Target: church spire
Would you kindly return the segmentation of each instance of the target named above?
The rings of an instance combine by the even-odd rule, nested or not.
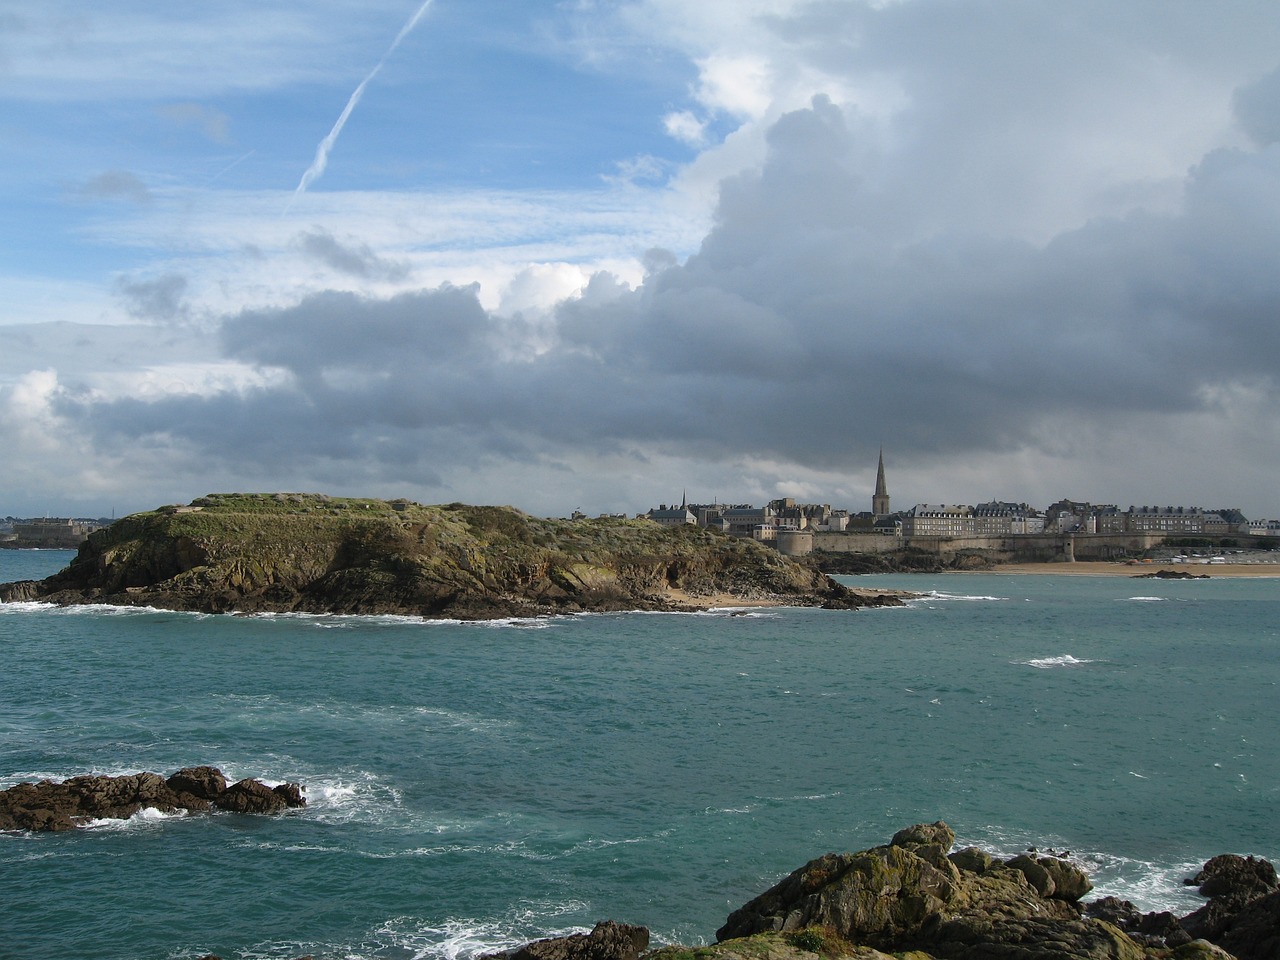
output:
[[[876,482],[872,505],[872,515],[877,518],[887,516],[890,512],[890,501],[885,476],[883,449],[881,448],[879,458]]]

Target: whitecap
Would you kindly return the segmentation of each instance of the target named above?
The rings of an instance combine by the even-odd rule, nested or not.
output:
[[[390,919],[369,935],[374,944],[402,951],[414,960],[465,960],[485,954],[508,951],[536,939],[589,932],[589,928],[581,926],[546,926],[547,921],[570,914],[579,914],[588,909],[588,904],[574,900],[562,902],[526,902],[503,918],[451,918],[437,925],[426,923],[415,917],[399,917]]]
[[[1131,602],[1162,602],[1167,600],[1169,598],[1153,596],[1133,596],[1126,599]]]
[[[1002,597],[986,595],[970,595],[956,594],[939,591],[929,591],[928,593],[915,597],[903,597],[904,604],[908,606],[926,604],[933,602],[1002,602],[1007,601],[1009,597]]]
[[[1100,662],[1092,659],[1079,659],[1069,654],[1059,656],[1017,661],[1012,662],[1016,664],[1029,666],[1039,669],[1051,669],[1059,667],[1072,667],[1091,663]]]
[[[184,818],[189,815],[187,811],[164,812],[154,808],[147,807],[138,811],[127,819],[116,819],[104,818],[91,820],[81,825],[83,829],[88,829],[106,831],[119,831],[146,828],[155,824]]]
[[[1130,901],[1143,912],[1167,910],[1181,917],[1205,903],[1195,888],[1184,886],[1183,880],[1199,871],[1203,861],[1156,862],[1138,859],[1118,854],[1074,848],[1071,842],[1059,836],[1048,836],[1031,839],[999,826],[990,825],[983,828],[983,835],[974,839],[957,837],[955,847],[975,846],[1003,860],[1028,851],[1028,843],[1036,843],[1039,853],[1060,857],[1082,868],[1094,884],[1088,899],[1094,900],[1109,896]]]

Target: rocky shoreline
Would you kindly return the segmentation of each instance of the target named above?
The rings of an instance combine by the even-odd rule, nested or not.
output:
[[[531,617],[588,612],[701,610],[722,605],[786,604],[848,609],[901,603],[891,591],[868,597],[757,542],[689,526],[666,527],[651,521],[614,518],[559,520],[532,517],[512,508],[336,498],[315,494],[213,494],[187,504],[129,516],[91,535],[68,567],[45,580],[0,584],[0,602],[40,601],[63,605],[106,604],[209,613],[387,614],[470,620]]]
[[[1276,960],[1280,955],[1280,886],[1270,861],[1227,853],[1213,858],[1186,884],[1196,886],[1207,903],[1187,916],[1141,912],[1133,904],[1111,897],[1084,902],[1093,885],[1084,871],[1066,855],[1032,849],[1011,858],[1001,858],[972,847],[953,851],[955,835],[942,821],[902,829],[887,844],[852,854],[828,854],[811,861],[729,915],[711,946],[650,948],[646,927],[603,920],[591,932],[536,941],[511,952],[484,956],[478,960],[881,960]]]
[[[238,813],[269,814],[306,805],[302,787],[294,782],[271,787],[256,779],[243,779],[229,786],[221,770],[207,765],[181,769],[166,778],[149,772],[118,776],[83,775],[60,782],[45,780],[35,783],[21,783],[0,792],[0,831],[13,830],[52,832],[71,830],[97,819],[127,819],[146,808],[165,813],[202,813],[214,810]]]

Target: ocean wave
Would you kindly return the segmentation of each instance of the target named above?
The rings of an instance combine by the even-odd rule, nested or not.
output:
[[[190,815],[187,811],[163,812],[154,808],[147,807],[140,810],[127,819],[93,819],[81,825],[81,829],[109,832],[119,832],[150,828],[166,822],[188,818]]]
[[[1168,600],[1169,598],[1153,596],[1134,596],[1132,597],[1124,598],[1129,602],[1163,602]]]
[[[574,925],[565,926],[548,922],[573,914],[580,914],[589,909],[589,904],[576,900],[560,901],[525,901],[515,907],[505,916],[493,918],[452,918],[439,923],[431,923],[415,917],[399,917],[388,920],[369,934],[365,946],[371,956],[383,955],[387,949],[399,950],[415,960],[464,960],[486,954],[511,950],[533,940],[589,932],[589,927]]]
[[[275,621],[299,623],[313,626],[318,629],[353,629],[373,627],[403,627],[407,626],[433,628],[450,627],[467,627],[483,629],[546,629],[554,625],[555,621],[569,618],[565,616],[510,617],[487,620],[465,620],[457,618],[435,618],[418,615],[400,614],[347,614],[296,612],[258,612],[249,614],[231,614],[235,616],[267,622]]]
[[[0,603],[0,614],[41,613],[56,616],[76,617],[81,616],[130,617],[160,615],[189,617],[194,620],[205,619],[215,615],[201,612],[173,611],[145,605],[139,606],[108,604],[78,604],[62,605],[38,601],[20,601],[18,602]]]
[[[1111,896],[1130,901],[1143,912],[1168,911],[1180,916],[1195,910],[1206,902],[1195,888],[1184,885],[1183,880],[1199,871],[1205,861],[1149,861],[1114,853],[1083,849],[1073,849],[1065,838],[1050,835],[1036,840],[1035,852],[1040,855],[1056,856],[1075,864],[1085,871],[1094,886],[1085,899],[1091,901]],[[975,846],[1002,859],[1006,859],[1032,850],[1025,837],[997,826],[987,826],[978,839],[957,837],[955,848]]]
[[[1052,657],[1013,661],[1014,664],[1030,666],[1039,669],[1052,669],[1062,667],[1070,667],[1099,662],[1105,662],[1092,659],[1081,659],[1068,654]]]
[[[973,595],[955,594],[934,590],[917,597],[904,598],[904,604],[909,605],[915,605],[926,604],[930,602],[1004,602],[1011,598],[986,595]]]

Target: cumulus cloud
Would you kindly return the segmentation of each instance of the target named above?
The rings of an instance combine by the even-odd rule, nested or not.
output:
[[[1075,418],[1094,423],[1140,415],[1207,414],[1230,407],[1233,384],[1275,405],[1280,277],[1269,266],[1280,253],[1280,150],[1218,151],[1208,156],[1187,178],[1179,214],[1134,214],[1090,222],[1042,244],[957,231],[902,236],[900,219],[882,219],[898,198],[865,172],[853,117],[824,97],[783,117],[771,129],[764,169],[724,184],[717,225],[685,264],[657,252],[645,282],[637,289],[601,273],[555,313],[553,339],[523,353],[511,346],[536,339],[533,329],[482,308],[475,287],[446,287],[379,300],[335,292],[310,296],[291,308],[248,311],[223,323],[224,353],[236,361],[288,375],[277,387],[246,394],[99,410],[104,425],[135,436],[181,424],[175,434],[219,457],[367,457],[400,470],[436,468],[459,454],[545,464],[585,445],[616,450],[651,448],[693,457],[733,459],[746,443],[759,454],[824,470],[850,465],[886,443],[901,457],[994,456],[1031,448],[1051,453],[1061,437],[1052,425]],[[833,425],[847,425],[848,435],[833,443]],[[793,478],[785,489],[809,489]]]
[[[694,147],[702,146],[706,141],[706,121],[701,120],[690,111],[684,110],[671,113],[663,118],[664,129],[668,136]]]

